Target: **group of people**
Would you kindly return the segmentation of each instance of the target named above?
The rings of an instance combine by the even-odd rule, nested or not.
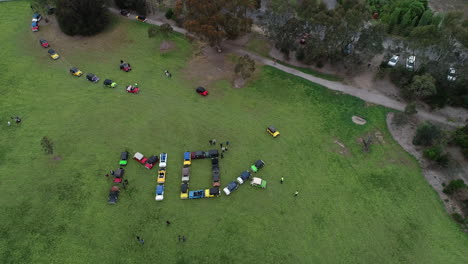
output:
[[[224,158],[224,152],[228,151],[228,147],[230,143],[229,141],[226,141],[224,147],[222,142],[221,144],[220,142],[220,146],[222,153],[221,151],[220,157],[223,158]],[[212,145],[216,145],[216,139],[211,139],[213,140],[209,140],[209,144]]]
[[[12,121],[13,119],[16,124],[20,124],[21,122],[21,118],[17,116],[15,117],[11,117]],[[7,125],[10,126],[11,126],[11,121],[7,121]]]

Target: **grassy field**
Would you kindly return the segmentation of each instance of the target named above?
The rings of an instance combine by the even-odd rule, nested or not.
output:
[[[93,38],[74,38],[62,36],[50,26],[44,26],[39,33],[29,32],[30,10],[27,2],[0,3],[1,70],[0,78],[0,263],[467,263],[468,238],[444,211],[440,200],[422,176],[416,162],[392,140],[385,126],[386,108],[365,105],[361,100],[334,92],[268,67],[263,67],[257,79],[242,89],[231,89],[228,81],[220,81],[208,86],[211,95],[202,98],[193,91],[197,83],[181,76],[192,52],[191,46],[179,35],[172,36],[176,49],[163,55],[158,52],[161,39],[147,39],[147,25],[117,17],[107,31]],[[260,157],[267,165],[257,175],[269,181],[267,190],[255,189],[245,184],[228,197],[183,201],[178,198],[183,151],[209,149],[208,139],[230,140],[231,146],[220,164],[223,187]],[[104,176],[108,170],[117,168],[120,152],[126,150],[150,155],[165,152],[169,153],[165,200],[155,203],[156,170],[149,171],[132,160],[126,168],[126,176],[130,183],[117,205],[107,205],[107,194],[112,182]],[[67,70],[72,65],[120,83],[117,89],[109,89],[70,75]],[[209,160],[193,162],[190,189],[207,188],[210,183]],[[357,138],[380,131],[384,141],[372,145],[371,153],[363,153]],[[38,45],[38,37],[45,37],[63,58],[56,61],[49,60],[46,50]],[[39,142],[44,135],[50,137],[55,144],[54,156],[44,155]],[[139,95],[125,94],[123,86],[137,81],[142,89]],[[275,140],[265,133],[265,126],[275,124],[282,134]],[[130,74],[118,70],[120,58],[129,61],[134,69]],[[23,117],[22,125],[8,127],[5,122],[14,114]],[[369,120],[365,126],[354,125],[350,119],[355,113]],[[143,237],[146,242],[143,247],[136,242],[135,235]],[[163,69],[170,69],[173,79],[164,78]],[[188,242],[178,243],[177,235],[185,235]],[[339,140],[347,147],[343,151],[334,140]],[[285,178],[284,184],[278,183],[281,176]],[[173,222],[168,228],[165,220]],[[299,197],[292,196],[297,189]]]

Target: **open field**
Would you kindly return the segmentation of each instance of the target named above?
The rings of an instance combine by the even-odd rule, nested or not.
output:
[[[367,105],[361,100],[334,92],[269,67],[261,67],[258,77],[242,89],[232,89],[226,79],[208,85],[209,97],[201,97],[193,91],[197,83],[182,76],[194,50],[181,35],[173,35],[170,39],[177,47],[161,56],[158,49],[162,39],[147,39],[147,25],[117,17],[107,31],[93,38],[71,38],[59,34],[54,26],[43,26],[38,33],[29,32],[30,11],[28,2],[0,3],[0,35],[2,42],[0,69],[0,147],[0,263],[467,263],[468,238],[446,214],[436,194],[423,178],[416,162],[395,143],[386,129],[385,118],[388,108]],[[222,188],[260,157],[267,165],[257,174],[269,182],[266,190],[255,189],[245,184],[228,197],[187,201],[179,200],[180,171],[182,166],[182,153],[187,150],[209,149],[208,139],[231,142],[231,148],[220,163]],[[155,202],[156,170],[149,171],[132,160],[126,168],[126,177],[130,183],[129,188],[121,193],[119,204],[111,206],[106,203],[110,180],[104,176],[108,170],[117,168],[120,152],[126,150],[150,155],[165,152],[169,154],[165,198],[164,202]],[[194,161],[191,173],[191,189],[206,188],[210,183],[209,160]],[[92,84],[84,79],[71,76],[68,72],[70,66],[77,66],[86,73],[91,72],[102,78],[98,84]],[[53,62],[38,42],[39,37],[45,37],[63,58]],[[358,138],[380,132],[382,140],[376,138],[370,153],[363,153]],[[39,142],[44,135],[50,137],[56,145],[53,157],[43,154]],[[137,95],[125,94],[123,86],[135,82],[139,83],[142,92]],[[282,134],[274,140],[265,133],[265,126],[275,124]],[[120,58],[132,63],[133,71],[127,74],[118,69]],[[24,122],[19,126],[6,127],[7,120],[14,115],[22,116]],[[116,89],[102,88],[104,78],[114,79],[119,85]],[[365,126],[353,125],[351,115],[363,116],[368,122]],[[136,242],[135,235],[141,235],[146,242],[143,247]],[[187,236],[187,243],[178,243],[178,234]],[[172,80],[164,76],[164,68],[173,73]],[[285,177],[284,185],[278,182],[281,176]],[[292,197],[297,189],[300,196]],[[168,228],[165,220],[173,222]]]

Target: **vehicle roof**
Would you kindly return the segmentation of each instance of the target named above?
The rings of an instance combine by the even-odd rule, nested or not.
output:
[[[141,153],[138,152],[134,154],[134,157],[139,160],[143,159],[144,157],[145,156]]]
[[[191,153],[189,152],[184,152],[184,159],[187,159],[185,160],[190,159],[191,155]]]
[[[156,189],[156,193],[158,194],[162,194],[162,193],[164,190],[164,185],[157,185]]]
[[[50,49],[49,48],[48,53],[52,54],[56,52],[52,49]]]
[[[121,153],[121,159],[123,160],[128,158],[128,152],[126,151],[122,152]]]
[[[158,157],[153,155],[153,156],[150,157],[147,161],[147,163],[154,164],[158,159]]]
[[[268,129],[272,132],[276,132],[276,128],[272,126],[269,126]]]
[[[255,165],[257,168],[263,166],[264,164],[265,163],[261,160],[257,160],[255,163]]]
[[[182,183],[181,186],[181,192],[186,193],[188,189],[188,184],[184,183]]]
[[[262,183],[262,179],[257,177],[253,177],[252,182],[252,184],[256,184],[260,185]]]

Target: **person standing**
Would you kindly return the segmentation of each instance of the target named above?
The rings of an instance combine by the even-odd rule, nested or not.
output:
[[[138,236],[136,236],[137,241],[142,245],[144,245],[144,239],[143,239]]]
[[[223,143],[220,143],[220,147],[223,148]]]
[[[9,120],[7,123],[8,126],[11,126],[11,122]]]
[[[281,183],[282,185],[284,181],[284,177],[281,177]]]
[[[226,146],[229,146],[229,143],[231,142],[227,141],[226,142]]]
[[[295,197],[297,197],[299,193],[297,190],[294,194]]]
[[[216,139],[213,139],[212,142],[214,146],[216,143]]]
[[[171,223],[171,222],[167,220],[166,223],[168,227]]]
[[[224,157],[223,153],[220,154],[221,159],[225,158]]]

